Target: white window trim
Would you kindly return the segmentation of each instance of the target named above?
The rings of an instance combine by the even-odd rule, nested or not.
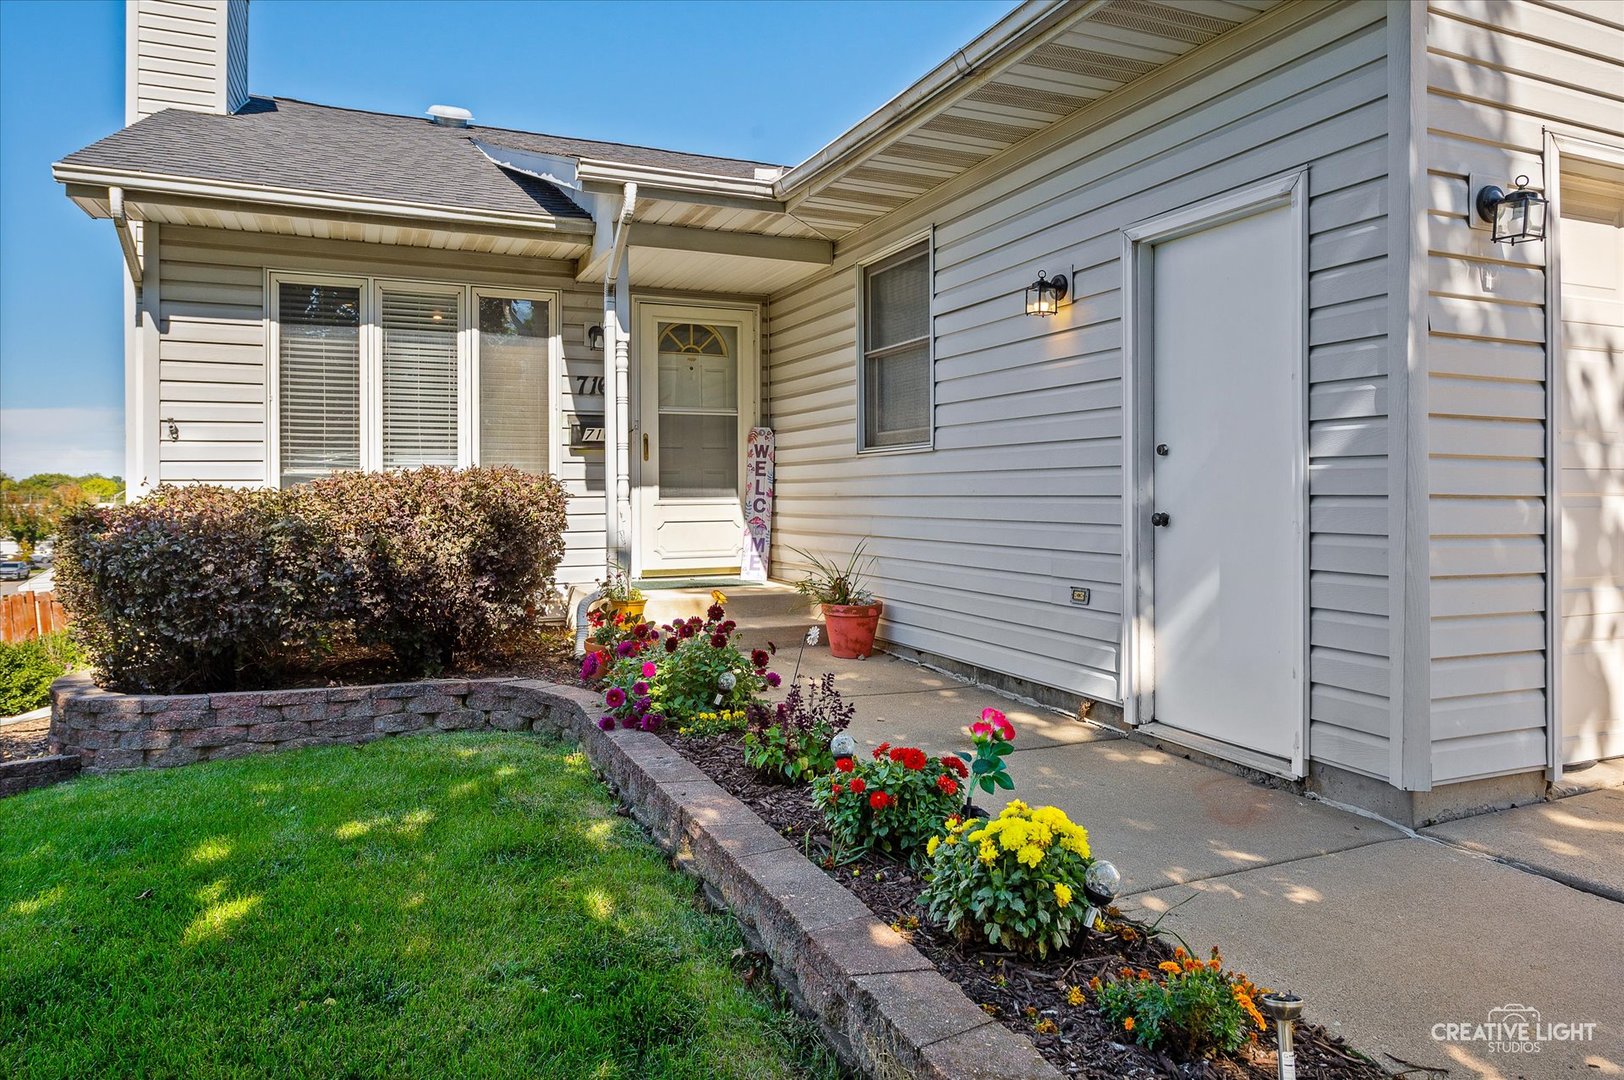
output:
[[[860,456],[921,453],[933,451],[936,423],[935,283],[934,224],[928,230],[914,234],[877,252],[859,262],[855,268],[856,318],[856,376],[855,453]],[[870,269],[921,243],[925,245],[927,268],[927,352],[928,396],[925,440],[917,443],[870,447],[866,445],[866,368],[868,355],[867,342],[867,282]]]
[[[390,286],[440,292],[458,298],[459,430],[458,468],[481,463],[478,442],[478,338],[475,308],[479,295],[537,300],[548,303],[547,444],[549,473],[556,475],[562,460],[560,373],[562,369],[562,291],[488,282],[473,284],[369,274],[351,275],[273,268],[266,270],[264,313],[266,349],[266,436],[265,487],[281,488],[280,405],[280,351],[279,286],[284,283],[333,285],[359,288],[360,297],[360,458],[362,472],[382,469],[382,384],[381,291]]]

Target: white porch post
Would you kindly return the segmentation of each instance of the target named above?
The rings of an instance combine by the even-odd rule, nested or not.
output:
[[[631,317],[628,244],[637,191],[635,183],[625,184],[605,272],[604,300],[605,360],[605,507],[606,573],[630,569],[630,439],[629,380]]]
[[[614,404],[617,447],[613,515],[616,522],[617,549],[614,554],[615,562],[630,573],[632,544],[631,527],[630,456],[633,452],[629,400],[631,313],[629,273],[629,252],[622,253],[615,296]]]

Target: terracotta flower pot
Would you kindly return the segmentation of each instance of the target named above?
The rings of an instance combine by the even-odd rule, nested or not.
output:
[[[823,604],[822,608],[828,631],[830,651],[834,657],[847,659],[868,658],[872,653],[883,604],[877,601],[869,605],[851,605]]]
[[[613,665],[615,658],[610,649],[603,645],[592,641],[586,641],[584,648],[585,652],[602,654],[599,668],[593,677],[593,681],[601,679]]]
[[[614,612],[626,615],[634,620],[641,621],[647,601],[644,599],[632,601],[609,601],[609,607]]]

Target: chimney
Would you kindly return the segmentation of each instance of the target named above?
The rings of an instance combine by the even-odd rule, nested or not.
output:
[[[248,0],[126,0],[127,37],[126,50],[126,125],[169,107],[215,113],[233,113],[247,101],[248,23]]]

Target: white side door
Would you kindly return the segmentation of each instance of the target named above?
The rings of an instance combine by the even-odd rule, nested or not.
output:
[[[1561,262],[1561,349],[1556,371],[1556,439],[1560,551],[1554,554],[1558,561],[1561,739],[1562,762],[1571,763],[1624,755],[1624,181],[1575,162],[1575,170],[1563,169],[1558,238]]]
[[[1150,468],[1154,508],[1153,549],[1153,721],[1287,764],[1301,759],[1304,695],[1301,381],[1301,265],[1298,209],[1281,205],[1159,242],[1153,249],[1149,283],[1153,391]]]
[[[640,428],[633,443],[639,544],[634,568],[640,576],[729,575],[739,573],[742,557],[743,520],[741,498],[746,437],[759,411],[756,313],[735,308],[708,308],[648,303],[640,306],[638,345]]]

